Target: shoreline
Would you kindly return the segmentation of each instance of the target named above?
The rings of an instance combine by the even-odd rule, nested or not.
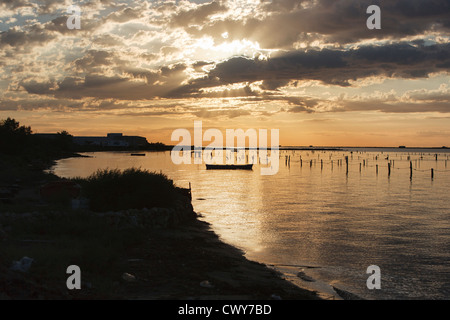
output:
[[[0,263],[0,299],[11,299],[28,300],[40,299],[127,300],[322,300],[316,292],[299,287],[284,278],[283,274],[264,264],[247,259],[242,251],[222,241],[210,228],[210,224],[195,217],[177,225],[164,228],[154,228],[145,230],[146,238],[143,242],[120,253],[119,264],[112,266],[111,270],[98,272],[85,272],[84,264],[80,264],[83,272],[90,275],[83,276],[82,289],[72,292],[64,288],[63,278],[54,278],[45,274],[42,278],[39,269],[48,262],[41,257],[35,257],[32,252],[52,247],[59,242],[58,238],[46,237],[42,239],[3,239],[0,243],[9,252],[17,246],[18,259],[25,252],[31,252],[30,257],[35,260],[29,272],[11,271],[9,263]],[[35,220],[39,213],[32,217],[27,214],[10,214],[24,217],[16,218],[28,221]],[[104,282],[108,282],[108,291],[98,289]],[[59,258],[49,250],[47,260]],[[51,268],[51,274],[64,271]]]
[[[222,241],[207,222],[200,220],[198,214],[193,211],[191,199],[185,201],[191,205],[186,207],[185,219],[180,219],[176,225],[152,227],[148,228],[138,225],[120,227],[107,225],[108,218],[93,214],[88,210],[54,209],[42,203],[39,194],[39,188],[46,180],[63,179],[52,174],[45,173],[57,159],[53,159],[45,168],[33,169],[17,168],[11,163],[23,176],[17,186],[19,190],[9,204],[0,204],[3,210],[0,216],[0,299],[36,299],[139,300],[143,299],[154,300],[321,300],[316,292],[299,287],[284,278],[282,274],[266,265],[247,259],[242,251]],[[78,261],[83,272],[82,290],[69,291],[66,287],[66,267]],[[111,240],[129,243],[105,253],[101,245],[90,238],[104,232],[106,246]],[[30,269],[24,272],[12,271],[11,264],[24,256],[34,259]],[[77,238],[66,234],[64,228],[71,228],[79,227]],[[87,246],[92,247],[99,245],[97,256],[86,253]],[[49,228],[50,231],[27,231],[30,224],[32,228]],[[108,269],[101,268],[94,263],[96,259],[100,259],[98,265],[104,262]],[[130,234],[137,239],[129,240],[124,234]],[[81,258],[87,254],[87,262]],[[148,209],[142,215],[150,214]]]
[[[196,218],[188,222],[170,229],[158,230],[151,238],[153,245],[159,247],[158,252],[161,259],[157,262],[143,259],[133,263],[130,267],[130,272],[142,281],[142,285],[158,277],[158,274],[146,274],[145,270],[159,270],[158,264],[164,263],[167,267],[163,272],[165,276],[160,278],[161,285],[153,290],[146,290],[135,283],[130,283],[122,288],[122,294],[128,298],[140,300],[144,299],[157,300],[161,299],[176,300],[313,300],[320,299],[316,293],[299,287],[284,279],[282,274],[264,264],[247,259],[242,251],[220,240],[216,233],[211,230],[210,224]],[[174,249],[179,248],[182,244],[185,248],[183,253],[177,253]],[[178,264],[178,266],[169,266],[173,264]]]

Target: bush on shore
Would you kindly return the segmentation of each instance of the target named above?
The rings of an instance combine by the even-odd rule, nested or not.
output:
[[[87,178],[83,179],[73,179],[81,185],[83,194],[90,202],[90,209],[97,212],[116,211],[130,209],[139,209],[157,207],[170,207],[173,203],[176,197],[176,188],[172,180],[168,179],[166,175],[135,168],[131,168],[123,171],[116,169],[109,169],[99,170]]]

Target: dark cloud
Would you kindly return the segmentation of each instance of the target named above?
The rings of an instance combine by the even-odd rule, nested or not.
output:
[[[441,71],[448,71],[447,64],[450,60],[450,44],[443,44],[427,46],[415,46],[403,43],[381,46],[367,46],[347,51],[326,49],[322,50],[296,51],[282,54],[267,60],[250,59],[243,57],[235,57],[218,64],[209,74],[209,79],[215,83],[222,83],[227,84],[245,82],[253,82],[263,80],[263,85],[267,89],[275,89],[286,84],[289,80],[318,80],[326,84],[348,86],[350,80],[356,80],[371,76],[385,76],[390,77],[413,78],[427,77],[431,73]]]
[[[148,84],[152,84],[158,80],[160,76],[158,72],[153,71],[145,69],[131,68],[127,68],[129,69],[124,70],[126,74],[132,76],[130,77],[141,79],[145,79]]]
[[[247,85],[242,88],[234,89],[228,89],[212,91],[205,92],[203,91],[199,91],[201,92],[191,94],[190,97],[201,98],[237,98],[242,97],[259,96],[259,93],[253,90]]]
[[[220,82],[218,78],[206,77],[196,79],[188,81],[188,84],[182,85],[175,88],[166,93],[165,98],[184,98],[197,95],[205,88],[209,88],[223,85],[224,83]]]
[[[159,70],[155,71],[146,69],[130,68],[126,68],[124,71],[125,73],[130,75],[135,78],[145,79],[148,84],[153,85],[157,82],[164,83],[173,90],[174,86],[174,83],[176,83],[175,87],[180,85],[180,83],[184,80],[186,76],[184,72],[188,66],[183,63],[180,63],[169,66],[162,66]]]
[[[55,83],[50,81],[46,82],[38,82],[35,80],[31,80],[27,81],[21,81],[20,84],[28,93],[33,94],[50,94],[51,92],[51,88],[55,86]]]
[[[401,38],[406,36],[421,35],[428,31],[450,32],[450,2],[446,0],[407,0],[391,1],[369,0],[352,0],[342,1],[328,0],[306,1],[286,1],[279,1],[263,2],[262,7],[264,14],[260,17],[253,17],[242,20],[228,18],[224,20],[212,21],[201,26],[192,27],[185,30],[198,37],[209,35],[220,41],[222,32],[228,32],[230,40],[245,37],[258,42],[263,48],[292,48],[296,42],[305,42],[309,46],[315,39],[327,43],[337,43],[341,45],[367,39]],[[369,30],[366,26],[366,21],[369,16],[366,11],[370,5],[378,5],[381,9],[381,30]]]
[[[290,112],[295,113],[312,112],[312,110],[307,108],[303,106],[296,106],[291,108],[287,111]]]
[[[187,26],[192,25],[199,25],[204,24],[205,20],[210,16],[214,14],[226,11],[228,8],[217,1],[215,1],[210,3],[198,6],[196,8],[189,10],[183,10],[175,14],[171,19],[171,25],[179,27]]]
[[[26,7],[31,7],[35,8],[38,14],[54,14],[57,10],[62,8],[66,9],[66,2],[59,0],[0,0],[0,5],[7,9],[16,9]],[[112,8],[116,8],[117,6],[113,0],[90,0],[90,1],[79,4],[78,5],[75,1],[71,4],[79,6],[85,8],[94,8],[100,4],[103,5],[107,5]]]
[[[32,3],[30,1],[24,0],[0,0],[0,4],[6,8],[11,9],[15,9],[23,7],[28,7],[32,6]]]
[[[181,86],[182,81],[187,77],[184,73],[187,66],[181,63],[163,67],[156,71],[144,69],[115,67],[122,71],[123,75],[107,76],[101,73],[97,73],[85,72],[85,76],[68,76],[57,82],[51,82],[23,81],[20,83],[21,87],[31,94],[51,95],[58,98],[81,99],[86,97],[104,99],[141,100],[152,99],[156,97],[165,97],[171,91]],[[99,70],[95,68],[101,66],[110,65],[110,58],[114,55],[107,52],[90,50],[83,59],[76,60],[74,64],[81,70],[86,71]],[[136,81],[136,79],[145,79],[146,81]]]
[[[302,4],[312,4],[313,2],[314,1],[306,0],[263,0],[262,3],[263,9],[271,12],[275,12],[286,11],[288,12],[301,8]]]
[[[142,53],[144,54],[140,54],[139,57],[147,61],[152,61],[157,59],[158,57],[158,55],[157,54],[147,53]]]
[[[312,108],[318,104],[318,100],[309,98],[307,97],[294,97],[291,96],[287,97],[283,97],[283,99],[289,103],[289,104],[294,105],[299,109],[296,110],[300,110],[299,107],[303,107],[307,109],[308,110],[312,110]]]
[[[112,61],[111,61],[114,56],[114,54],[110,52],[101,50],[88,50],[85,56],[81,58],[74,61],[74,64],[79,71],[94,71],[97,67],[111,65]]]
[[[276,90],[281,87],[283,87],[289,84],[291,80],[287,79],[265,79],[260,87],[264,90]]]
[[[54,31],[59,33],[64,34],[71,32],[73,30],[68,29],[67,26],[67,22],[68,16],[64,15],[51,20],[51,21],[46,24],[45,29],[50,31]]]
[[[198,71],[203,71],[203,69],[202,68],[208,65],[212,65],[213,63],[214,62],[202,61],[197,61],[193,63],[192,66],[193,67],[195,71],[200,72]]]
[[[178,63],[168,67],[167,66],[161,67],[160,72],[163,77],[169,77],[179,73],[185,70],[188,67],[183,63]]]
[[[142,9],[140,8],[124,8],[124,9],[112,13],[106,17],[106,20],[109,20],[122,23],[126,22],[130,20],[137,19],[142,17]]]
[[[127,79],[115,76],[113,77],[109,77],[97,75],[87,75],[84,82],[84,86],[92,88],[96,88],[101,87],[113,85],[127,81]]]
[[[6,31],[0,33],[0,48],[7,46],[20,49],[28,46],[39,45],[45,45],[49,41],[55,38],[56,36],[50,33],[46,32],[46,30],[36,25],[29,29],[31,30],[23,31],[16,28],[12,28]]]
[[[113,35],[107,34],[103,34],[105,35],[98,36],[93,39],[93,43],[94,43],[101,46],[108,47],[122,46],[123,45],[123,41],[118,37]],[[152,59],[148,59],[150,58],[150,54],[147,54],[145,58],[149,60],[155,59],[154,58],[154,54]]]

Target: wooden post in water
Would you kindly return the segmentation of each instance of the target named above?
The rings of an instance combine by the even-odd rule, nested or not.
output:
[[[323,160],[321,158],[321,170],[323,170]]]
[[[388,166],[388,177],[390,177],[391,171],[391,164],[389,161]]]
[[[431,178],[433,181],[434,177],[434,170],[435,169],[431,168]]]
[[[376,164],[376,175],[378,175],[378,164]]]
[[[189,182],[189,183],[189,196],[192,201],[192,199],[191,184],[191,182]]]
[[[348,156],[345,156],[346,164],[346,173],[348,176]]]
[[[410,178],[412,181],[413,172],[412,161],[410,161]]]
[[[310,160],[310,168],[312,168],[312,166],[313,160]]]

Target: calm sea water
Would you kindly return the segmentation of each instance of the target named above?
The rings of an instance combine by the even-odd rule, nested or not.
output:
[[[132,157],[129,152],[107,152],[85,153],[93,158],[73,158],[60,160],[53,169],[54,173],[62,177],[88,176],[99,168],[120,168],[138,167],[164,173],[180,187],[192,186],[194,210],[203,215],[203,219],[211,223],[214,231],[226,242],[242,249],[248,258],[274,266],[299,285],[322,291],[324,297],[331,297],[331,286],[348,291],[368,299],[450,299],[450,154],[448,150],[348,149],[343,151],[280,151],[280,171],[274,176],[261,176],[258,164],[252,171],[228,170],[206,170],[204,165],[173,165],[169,152],[146,152],[146,157]],[[366,271],[371,264],[381,268],[381,290],[368,290],[366,283],[369,276]],[[346,175],[345,155],[349,160],[349,169]],[[410,180],[410,160],[413,166],[413,176]],[[388,177],[388,162],[391,162],[391,173]],[[431,180],[431,168],[435,170]]]

